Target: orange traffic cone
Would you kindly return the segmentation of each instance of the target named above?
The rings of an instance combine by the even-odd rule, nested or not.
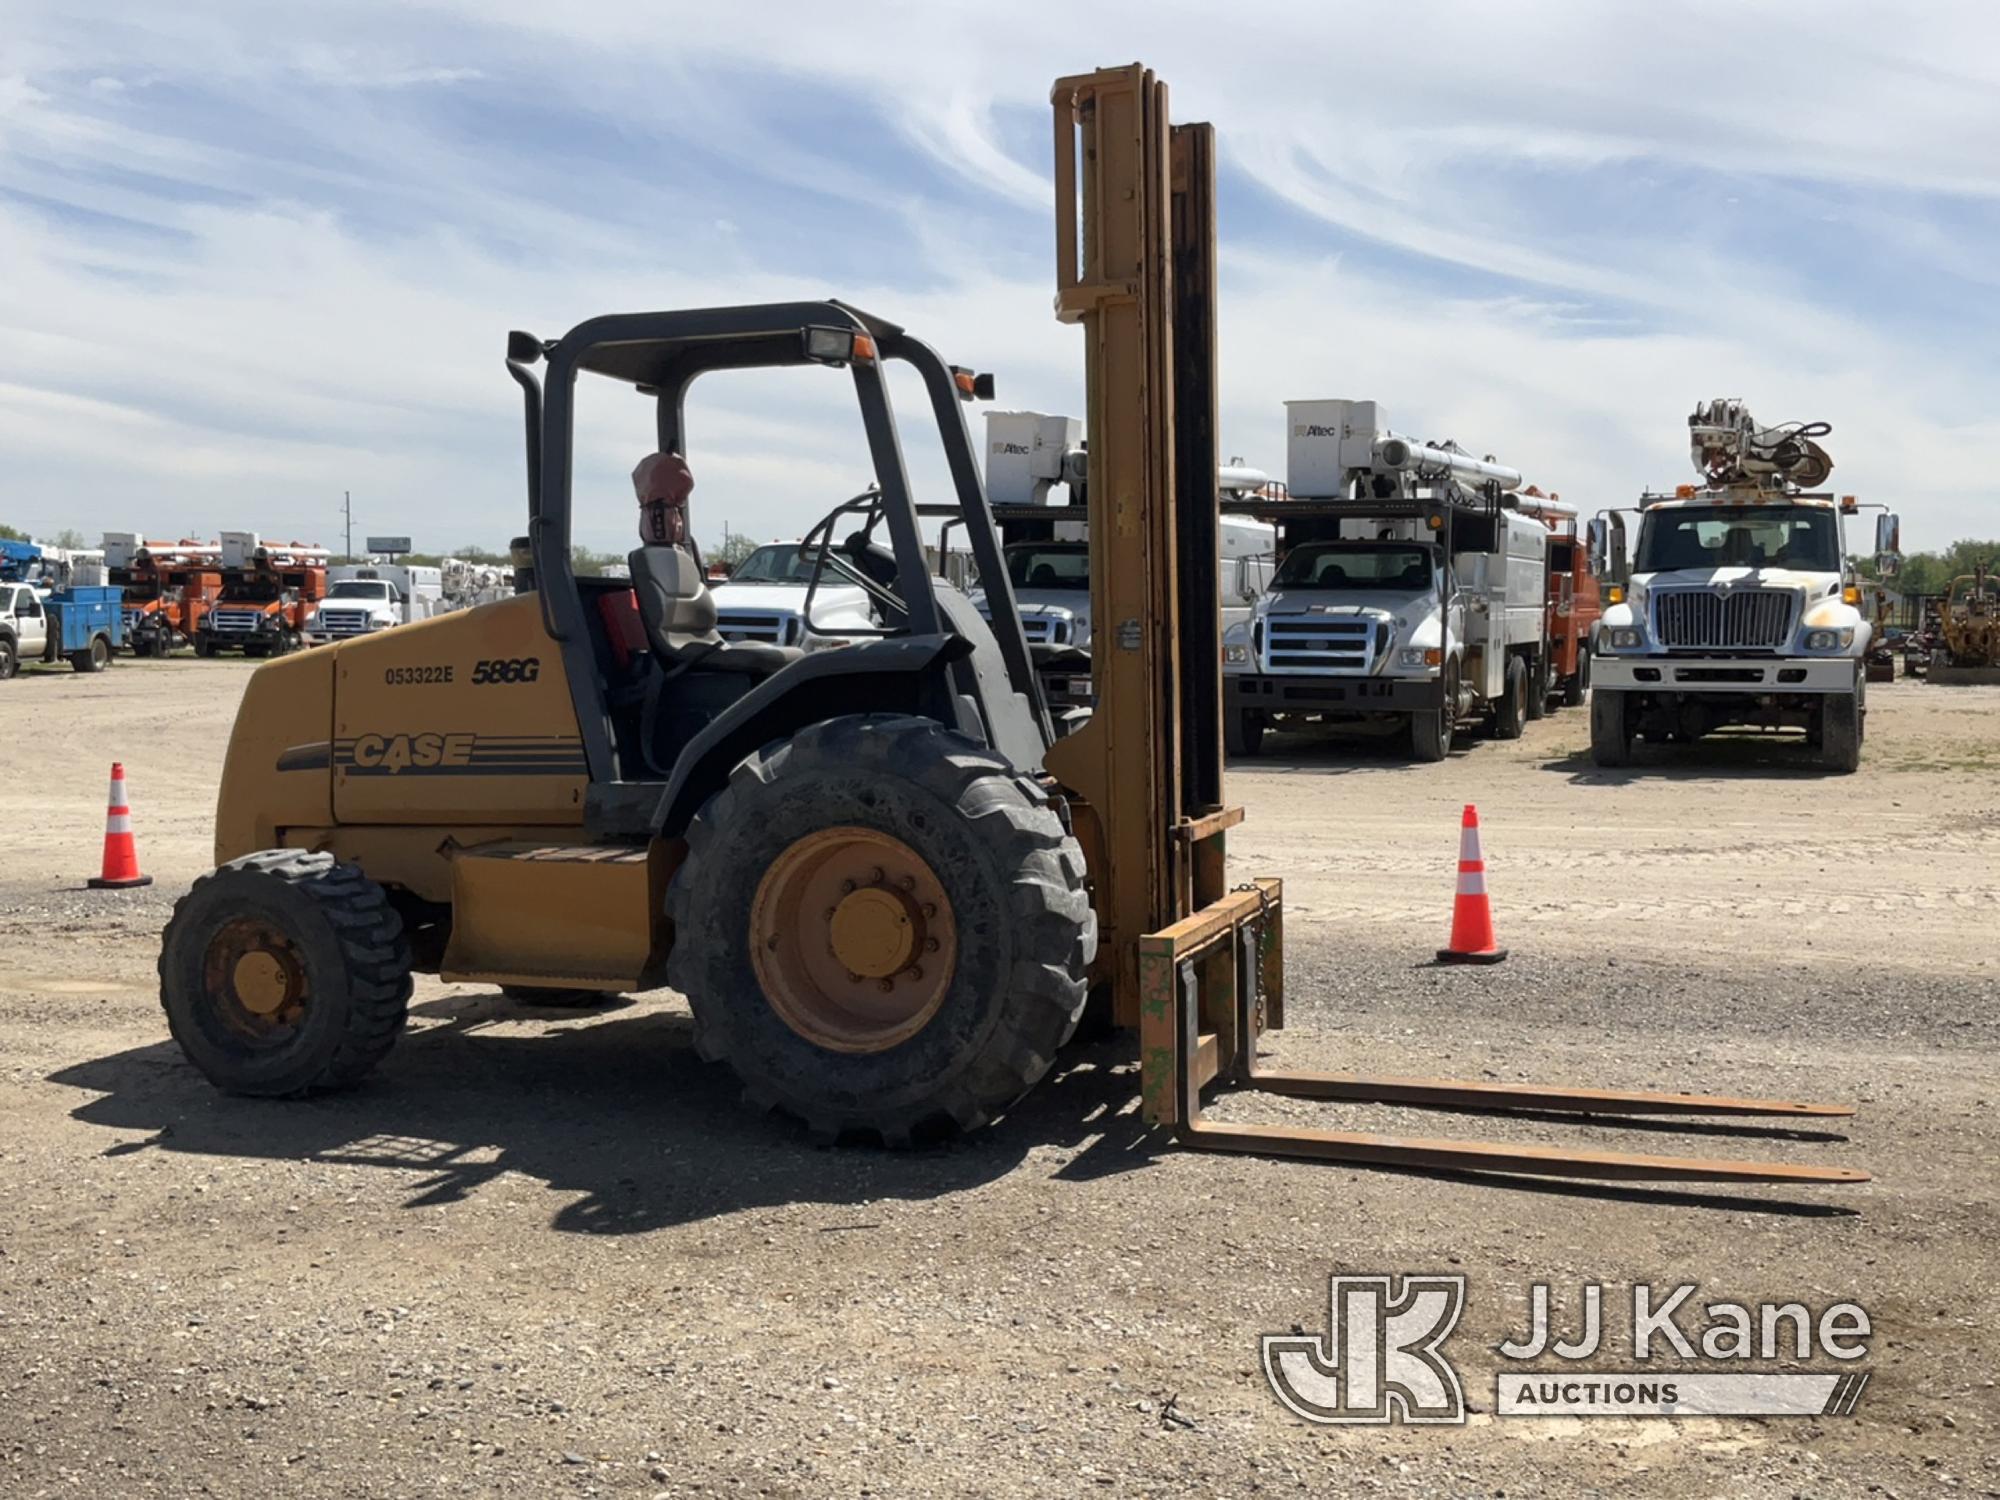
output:
[[[1438,962],[1453,964],[1493,964],[1505,959],[1508,951],[1497,946],[1485,878],[1485,869],[1476,807],[1467,803],[1462,814],[1461,843],[1450,946],[1437,951]]]
[[[101,875],[88,881],[90,888],[117,889],[146,886],[152,883],[151,877],[140,873],[132,827],[123,763],[113,763],[111,776]]]

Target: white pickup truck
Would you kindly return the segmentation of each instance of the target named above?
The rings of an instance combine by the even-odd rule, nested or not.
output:
[[[837,582],[838,573],[827,567],[813,596],[810,623],[805,615],[806,597],[814,570],[811,560],[801,556],[799,543],[775,543],[756,548],[724,581],[710,589],[717,611],[717,631],[726,640],[793,646],[812,651],[839,646],[880,633],[880,627],[862,587]]]
[[[22,662],[35,662],[44,659],[48,643],[48,618],[41,594],[29,583],[0,583],[0,681],[15,677]]]

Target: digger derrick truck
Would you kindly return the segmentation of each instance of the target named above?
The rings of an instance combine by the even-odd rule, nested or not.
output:
[[[1231,883],[1222,842],[1243,811],[1224,802],[1215,487],[1214,146],[1208,126],[1168,127],[1164,86],[1138,66],[1061,80],[1056,87],[1059,317],[1084,327],[1093,488],[1089,519],[1097,713],[1059,741],[1046,713],[959,402],[975,385],[902,327],[834,300],[602,316],[550,342],[514,333],[506,360],[525,407],[532,592],[260,666],[250,679],[229,745],[219,797],[215,869],[181,898],[162,938],[161,993],[171,1031],[193,1063],[225,1090],[279,1096],[353,1083],[384,1057],[404,1024],[414,968],[461,981],[614,991],[671,985],[688,999],[700,1054],[735,1069],[751,1103],[782,1108],[828,1138],[857,1133],[896,1144],[988,1122],[1049,1070],[1096,986],[1115,1025],[1137,1028],[1144,1117],[1190,1146],[1402,1166],[1626,1179],[1821,1184],[1864,1180],[1854,1169],[1363,1135],[1202,1120],[1202,1094],[1217,1085],[1448,1108],[1826,1118],[1849,1109],[1764,1100],[1264,1071],[1256,1043],[1283,1020],[1283,888],[1274,878]],[[843,380],[853,388],[876,482],[826,515],[800,544],[820,574],[866,589],[882,621],[872,637],[829,652],[725,640],[686,532],[686,465],[701,461],[683,401],[691,381],[754,367]],[[625,580],[578,576],[572,561],[577,393],[584,386],[648,404],[658,447],[635,471],[644,537]],[[913,371],[946,461],[947,488],[920,504],[908,483],[885,364]],[[923,522],[956,521],[990,594],[991,623],[931,570]]]
[[[250,658],[284,655],[303,646],[307,626],[327,593],[327,549],[300,543],[266,543],[254,532],[226,531],[220,533],[220,562],[224,583],[213,604],[196,626],[194,641],[196,655],[207,657],[232,649]]]
[[[1416,760],[1442,761],[1466,721],[1481,716],[1498,738],[1513,739],[1545,711],[1551,688],[1547,583],[1550,527],[1517,509],[1510,496],[1524,484],[1520,472],[1448,444],[1424,444],[1396,434],[1374,401],[1289,401],[1287,500],[1224,501],[1225,515],[1252,514],[1280,525],[1281,559],[1269,593],[1223,636],[1226,738],[1231,754],[1256,755],[1266,729],[1373,720],[1400,724]]]
[[[1691,456],[1702,483],[1640,498],[1638,543],[1628,570],[1623,556],[1624,512],[1610,512],[1591,525],[1593,551],[1619,579],[1596,632],[1591,752],[1597,766],[1628,765],[1635,742],[1690,743],[1725,725],[1801,729],[1823,767],[1843,774],[1858,769],[1865,723],[1865,663],[1872,635],[1852,564],[1845,553],[1841,520],[1862,507],[1822,489],[1834,465],[1817,440],[1831,430],[1826,422],[1761,428],[1739,400],[1719,399],[1699,405],[1689,419]],[[1896,571],[1898,520],[1885,513],[1876,522],[1877,564],[1886,577]]]

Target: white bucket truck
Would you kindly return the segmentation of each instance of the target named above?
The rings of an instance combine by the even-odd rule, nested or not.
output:
[[[307,620],[304,636],[309,646],[325,645],[428,618],[446,611],[442,570],[434,566],[369,563],[329,567],[327,593]]]
[[[1393,432],[1373,400],[1288,401],[1287,499],[1225,502],[1223,508],[1277,522],[1281,531],[1281,560],[1269,593],[1224,636],[1225,738],[1232,754],[1255,755],[1266,730],[1352,722],[1400,722],[1416,759],[1436,762],[1448,753],[1463,722],[1482,715],[1498,738],[1515,738],[1544,705],[1529,687],[1540,680],[1547,642],[1546,583],[1549,528],[1512,507],[1521,473],[1450,444],[1423,444]]]
[[[1637,547],[1626,572],[1623,512],[1609,512],[1591,525],[1591,545],[1615,585],[1598,626],[1593,668],[1592,751],[1596,765],[1628,765],[1635,741],[1686,744],[1728,724],[1764,729],[1799,728],[1824,768],[1845,773],[1858,769],[1865,719],[1865,663],[1872,632],[1842,533],[1842,517],[1864,507],[1821,489],[1834,465],[1816,440],[1831,430],[1826,422],[1760,428],[1739,400],[1717,399],[1699,406],[1689,419],[1691,456],[1703,483],[1640,498]],[[1899,522],[1883,513],[1876,524],[1876,565],[1885,578],[1897,571]]]
[[[1080,419],[1028,411],[988,411],[985,461],[987,498],[1001,533],[1003,555],[1020,620],[1053,716],[1072,727],[1092,703],[1091,664],[1092,623],[1087,519],[1087,451]],[[1219,529],[1221,615],[1224,628],[1244,619],[1269,585],[1275,563],[1276,527],[1246,516],[1224,515]],[[1221,468],[1217,479],[1225,499],[1246,496],[1270,487],[1268,475],[1237,463]],[[987,614],[984,593],[974,591],[974,602]],[[1067,492],[1059,504],[1052,493],[1059,485]]]

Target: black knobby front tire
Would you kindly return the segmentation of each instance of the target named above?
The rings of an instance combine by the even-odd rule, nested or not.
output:
[[[1266,726],[1260,710],[1239,709],[1225,713],[1224,726],[1225,750],[1231,756],[1253,758],[1259,755]]]
[[[1614,768],[1629,765],[1632,754],[1632,736],[1628,720],[1625,691],[1620,690],[1598,689],[1591,694],[1590,705],[1591,745],[1593,762],[1600,767]]]
[[[1045,792],[997,753],[924,718],[850,716],[822,722],[746,758],[688,826],[688,853],[670,884],[666,903],[676,936],[666,976],[692,1005],[701,1055],[731,1064],[753,1104],[786,1110],[824,1138],[865,1133],[897,1147],[937,1131],[974,1129],[998,1114],[1042,1077],[1082,1016],[1097,933],[1080,849]],[[767,870],[813,834],[851,827],[897,839],[922,858],[943,886],[955,927],[956,959],[937,1007],[913,1034],[876,1050],[847,1051],[817,1044],[789,1023],[764,988],[751,954],[753,909]]]
[[[191,1062],[225,1092],[257,1096],[290,1096],[352,1086],[389,1052],[405,1024],[412,987],[411,957],[402,922],[383,889],[354,866],[338,863],[330,853],[272,849],[235,860],[200,878],[177,904],[165,931],[159,966],[162,1002],[173,1036]],[[305,987],[299,1020],[254,1035],[260,1021],[210,981],[211,953],[226,934],[248,922],[282,934]]]
[[[212,641],[204,635],[197,635],[194,640],[193,645],[194,654],[199,658],[207,659],[214,655],[214,647]]]
[[[1506,662],[1503,696],[1494,708],[1493,733],[1497,740],[1514,740],[1522,737],[1526,720],[1529,716],[1529,676],[1526,664],[1520,655],[1511,655]]]

